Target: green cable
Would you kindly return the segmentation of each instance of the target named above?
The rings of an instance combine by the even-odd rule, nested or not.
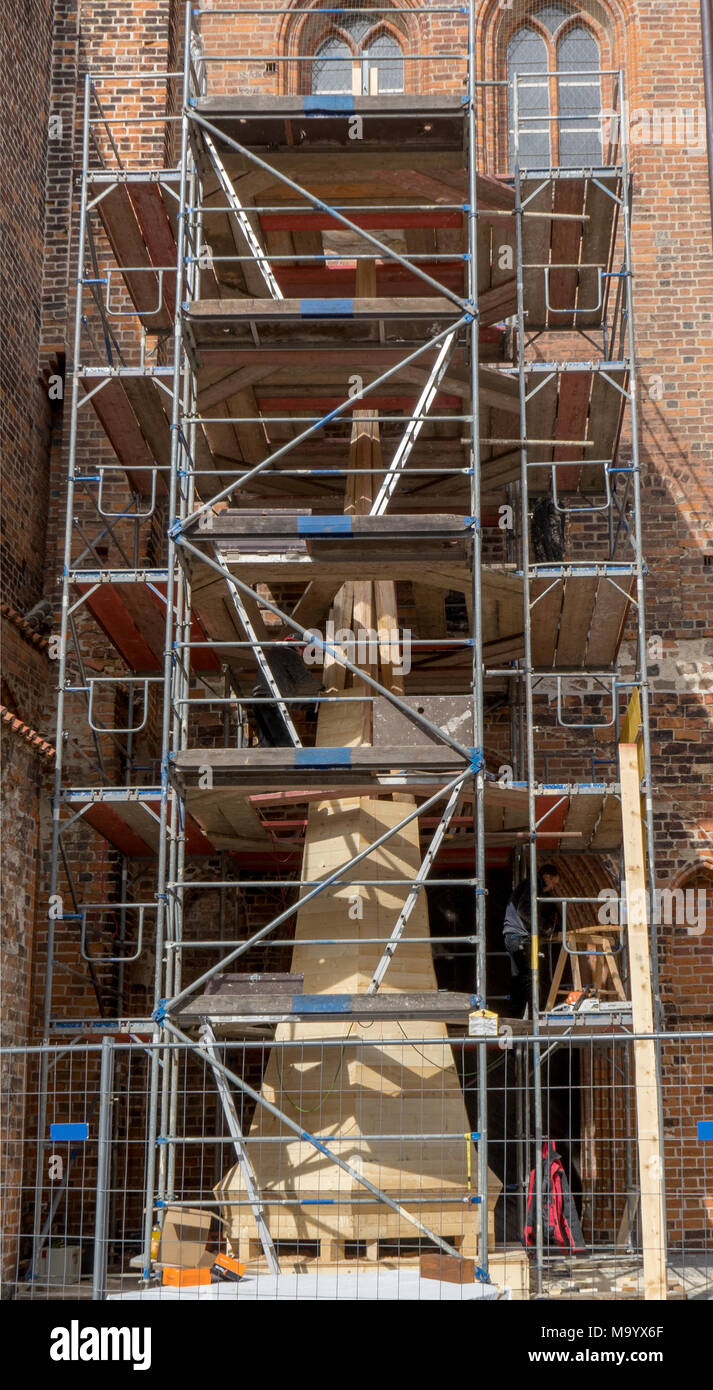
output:
[[[301,1114],[313,1114],[320,1110],[325,1102],[333,1092],[336,1086],[343,1064],[343,1050],[342,1052],[334,1078],[329,1088],[321,1097],[319,1102],[316,1106],[309,1108],[300,1106],[289,1094],[284,1088],[281,1064],[278,1055],[277,1062],[277,1067],[281,1090],[281,1095],[284,1096],[297,1112]],[[345,1037],[350,1037],[348,1033]]]

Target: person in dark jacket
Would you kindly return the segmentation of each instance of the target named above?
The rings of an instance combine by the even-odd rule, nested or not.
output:
[[[289,697],[317,695],[322,688],[319,678],[305,666],[300,651],[295,647],[286,644],[281,647],[272,647],[265,653],[267,661],[280,694]],[[276,703],[259,704],[252,705],[252,715],[258,734],[259,745],[270,747],[288,747],[293,742]],[[253,697],[272,699],[272,693],[265,676],[261,673],[252,691]],[[289,704],[288,708],[294,720],[295,706]]]
[[[532,1006],[531,917],[531,886],[529,878],[525,878],[515,888],[507,904],[503,924],[504,943],[511,960],[511,996],[510,1017],[524,1018],[526,1008]],[[554,900],[551,905],[540,902],[538,906],[538,934],[541,939],[550,939],[559,927],[559,908]],[[543,866],[538,873],[537,884],[537,895],[540,899],[544,897],[556,899],[559,883],[559,875],[556,866],[550,863]]]

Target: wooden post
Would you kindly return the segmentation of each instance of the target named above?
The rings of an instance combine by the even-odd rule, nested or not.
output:
[[[640,1187],[640,1203],[644,1272],[644,1300],[666,1300],[665,1238],[662,1170],[655,1042],[651,1038],[634,1042],[634,1066]],[[640,787],[639,753],[636,743],[620,743],[619,752],[624,855],[627,896],[627,928],[633,1025],[636,1034],[653,1032],[653,1011],[646,898],[645,856]]]

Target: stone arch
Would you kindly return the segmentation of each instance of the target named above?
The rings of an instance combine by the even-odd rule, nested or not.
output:
[[[330,8],[328,0],[315,0],[305,15],[306,6],[296,0],[293,8],[303,13],[288,13],[282,17],[278,34],[279,50],[286,55],[302,58],[312,56],[333,35],[342,39],[353,52],[355,57],[371,42],[386,35],[394,39],[404,53],[417,50],[419,33],[418,17],[409,13],[410,4],[392,3],[389,7],[394,13],[384,14],[384,6],[377,0],[367,0],[359,12],[373,8],[379,12],[374,15],[374,21],[356,43],[347,23],[341,22],[341,17],[320,13]],[[311,65],[305,62],[281,64],[284,92],[308,92],[311,82]],[[413,90],[417,75],[410,70],[417,68],[419,64],[404,64],[404,90]]]
[[[628,98],[636,79],[638,17],[635,5],[622,3],[618,0],[586,0],[581,5],[573,0],[561,0],[561,8],[572,12],[552,35],[537,17],[546,0],[523,0],[516,10],[503,7],[502,0],[483,0],[476,18],[476,69],[478,80],[505,84],[508,43],[520,27],[529,27],[547,39],[550,56],[554,56],[554,43],[579,24],[590,31],[599,45],[601,71],[606,74],[624,67],[626,94]],[[508,104],[507,87],[483,89],[479,98],[481,124],[486,128],[486,160],[491,173],[508,173]],[[606,75],[602,80],[602,106],[608,108],[615,104],[616,77]]]

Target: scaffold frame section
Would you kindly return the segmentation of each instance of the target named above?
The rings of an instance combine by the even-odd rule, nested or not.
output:
[[[481,121],[490,87],[477,70],[475,0],[463,8],[465,93],[441,98],[370,92],[362,96],[210,95],[211,62],[249,66],[252,57],[201,51],[200,11],[187,4],[181,73],[89,73],[84,80],[82,158],[63,584],[44,1037],[63,1024],[54,1004],[53,976],[81,921],[79,963],[105,1017],[104,991],[113,991],[120,1019],[130,986],[130,907],[155,899],[155,931],[148,963],[152,1031],[146,1121],[143,1269],[149,1276],[154,1226],[174,1200],[178,1157],[177,1010],[202,987],[334,889],[391,893],[388,922],[368,935],[301,931],[304,948],[367,950],[363,984],[342,994],[392,1000],[397,965],[429,938],[417,923],[427,891],[448,883],[467,892],[468,993],[475,1011],[489,1002],[487,874],[500,850],[530,882],[532,1107],[536,1287],[545,1277],[542,1150],[547,1102],[540,1063],[553,1045],[541,1007],[538,867],[544,854],[619,856],[619,898],[623,898],[621,781],[615,761],[607,778],[592,766],[591,731],[599,722],[585,706],[570,724],[564,681],[589,678],[618,740],[632,691],[638,698],[646,885],[655,886],[628,155],[624,122],[601,168],[526,168],[520,161],[519,77],[512,84],[514,163],[508,177],[494,177],[483,164]],[[117,859],[116,955],[100,954],[72,869],[71,836],[96,835]],[[379,808],[384,827],[324,874],[300,869],[321,804],[351,798]],[[111,83],[165,85],[167,113],[142,118],[162,130],[155,165],[125,166],[113,129],[128,119],[104,103]],[[538,554],[533,513],[548,497],[575,537],[578,513],[602,517],[602,552]],[[241,868],[258,862],[265,884],[300,896],[233,945],[224,919],[261,878]],[[578,737],[567,782],[549,777],[535,731],[548,684],[555,687],[557,723]],[[196,939],[186,932],[187,897],[219,893],[221,959],[193,968]],[[489,1192],[488,1059],[477,1047],[474,1129],[478,1200]],[[34,1232],[36,1250],[43,1232],[49,1051],[43,1050]],[[278,670],[308,647],[321,659],[321,693],[290,694]],[[284,855],[266,797],[301,797],[302,827]],[[491,710],[508,706],[510,759],[504,773],[489,749]],[[654,922],[637,965],[653,982],[651,1032],[661,1024]],[[85,659],[98,628],[108,642],[116,672],[98,678]],[[339,718],[363,723],[349,741],[317,740],[315,729]],[[275,712],[291,746],[264,747],[259,718]],[[399,612],[398,585],[409,585],[423,636],[413,636]],[[567,339],[561,357],[539,361],[539,339],[554,328]],[[86,462],[86,433],[98,425],[107,439],[107,460]],[[397,854],[408,833],[414,853],[388,875],[374,856]],[[273,145],[297,114],[305,130],[300,147]],[[489,1276],[488,1221],[478,1225],[477,1269]],[[636,648],[633,677],[618,664],[627,622]],[[64,739],[78,707],[87,721],[86,747]],[[661,1082],[657,1039],[651,1043],[660,1146]],[[625,101],[624,73],[607,73],[618,110]],[[585,906],[583,896],[561,893],[562,917]],[[439,154],[429,151],[424,116],[439,130]],[[336,160],[345,184],[326,197]],[[360,120],[365,141],[348,139],[350,118]],[[407,646],[423,688],[405,672]]]

